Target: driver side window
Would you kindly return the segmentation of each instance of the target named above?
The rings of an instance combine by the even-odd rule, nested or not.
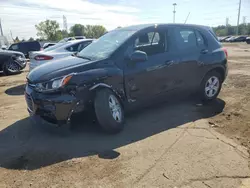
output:
[[[162,53],[165,51],[166,43],[166,36],[164,32],[150,32],[141,34],[135,39],[134,44],[134,51],[139,50],[144,52],[147,53],[148,56],[160,53]]]

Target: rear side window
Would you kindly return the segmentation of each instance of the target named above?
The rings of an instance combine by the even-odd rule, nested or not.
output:
[[[219,41],[216,35],[212,29],[208,29],[209,33],[212,35],[215,40],[219,42]]]
[[[92,42],[91,41],[87,41],[89,42],[80,43],[77,50],[79,52],[83,49],[88,45]]]
[[[196,36],[194,30],[186,28],[175,28],[175,38],[176,44],[178,48],[184,50],[189,49],[193,47],[195,47],[197,46],[197,42],[195,41],[197,41]]]
[[[197,41],[198,46],[204,46],[205,44],[205,40],[201,33],[199,31],[195,31],[196,36],[197,40]]]
[[[67,51],[73,52],[77,52],[78,48],[78,46],[81,44],[77,43],[79,44],[75,44],[66,48]]]

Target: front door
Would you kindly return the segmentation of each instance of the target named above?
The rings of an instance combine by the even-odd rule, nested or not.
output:
[[[149,98],[166,91],[166,77],[167,73],[166,71],[168,67],[171,62],[171,57],[168,56],[167,45],[167,29],[157,29],[153,28],[145,32],[142,32],[132,39],[127,51],[131,54],[137,50],[145,52],[148,56],[148,60],[143,62],[134,63],[129,61],[130,60],[125,61],[124,75],[125,79],[125,87],[128,99],[131,101],[143,100],[144,99]]]

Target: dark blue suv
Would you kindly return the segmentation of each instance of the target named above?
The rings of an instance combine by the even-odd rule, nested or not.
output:
[[[132,108],[161,98],[168,99],[180,93],[186,94],[191,91],[197,92],[202,100],[212,100],[216,98],[227,75],[227,51],[223,49],[217,38],[211,29],[205,26],[181,24],[147,24],[120,28],[107,33],[74,56],[67,57],[56,62],[44,64],[38,68],[31,71],[27,77],[26,94],[25,94],[29,112],[33,119],[41,119],[53,124],[61,126],[65,124],[70,124],[72,113],[84,113],[85,110],[94,109],[97,119],[105,131],[112,132],[119,132],[124,126],[124,111]]]

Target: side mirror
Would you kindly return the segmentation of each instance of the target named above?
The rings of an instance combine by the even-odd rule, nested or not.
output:
[[[148,57],[146,53],[142,51],[136,50],[138,51],[136,51],[130,56],[130,60],[134,62],[144,62],[148,60]]]

